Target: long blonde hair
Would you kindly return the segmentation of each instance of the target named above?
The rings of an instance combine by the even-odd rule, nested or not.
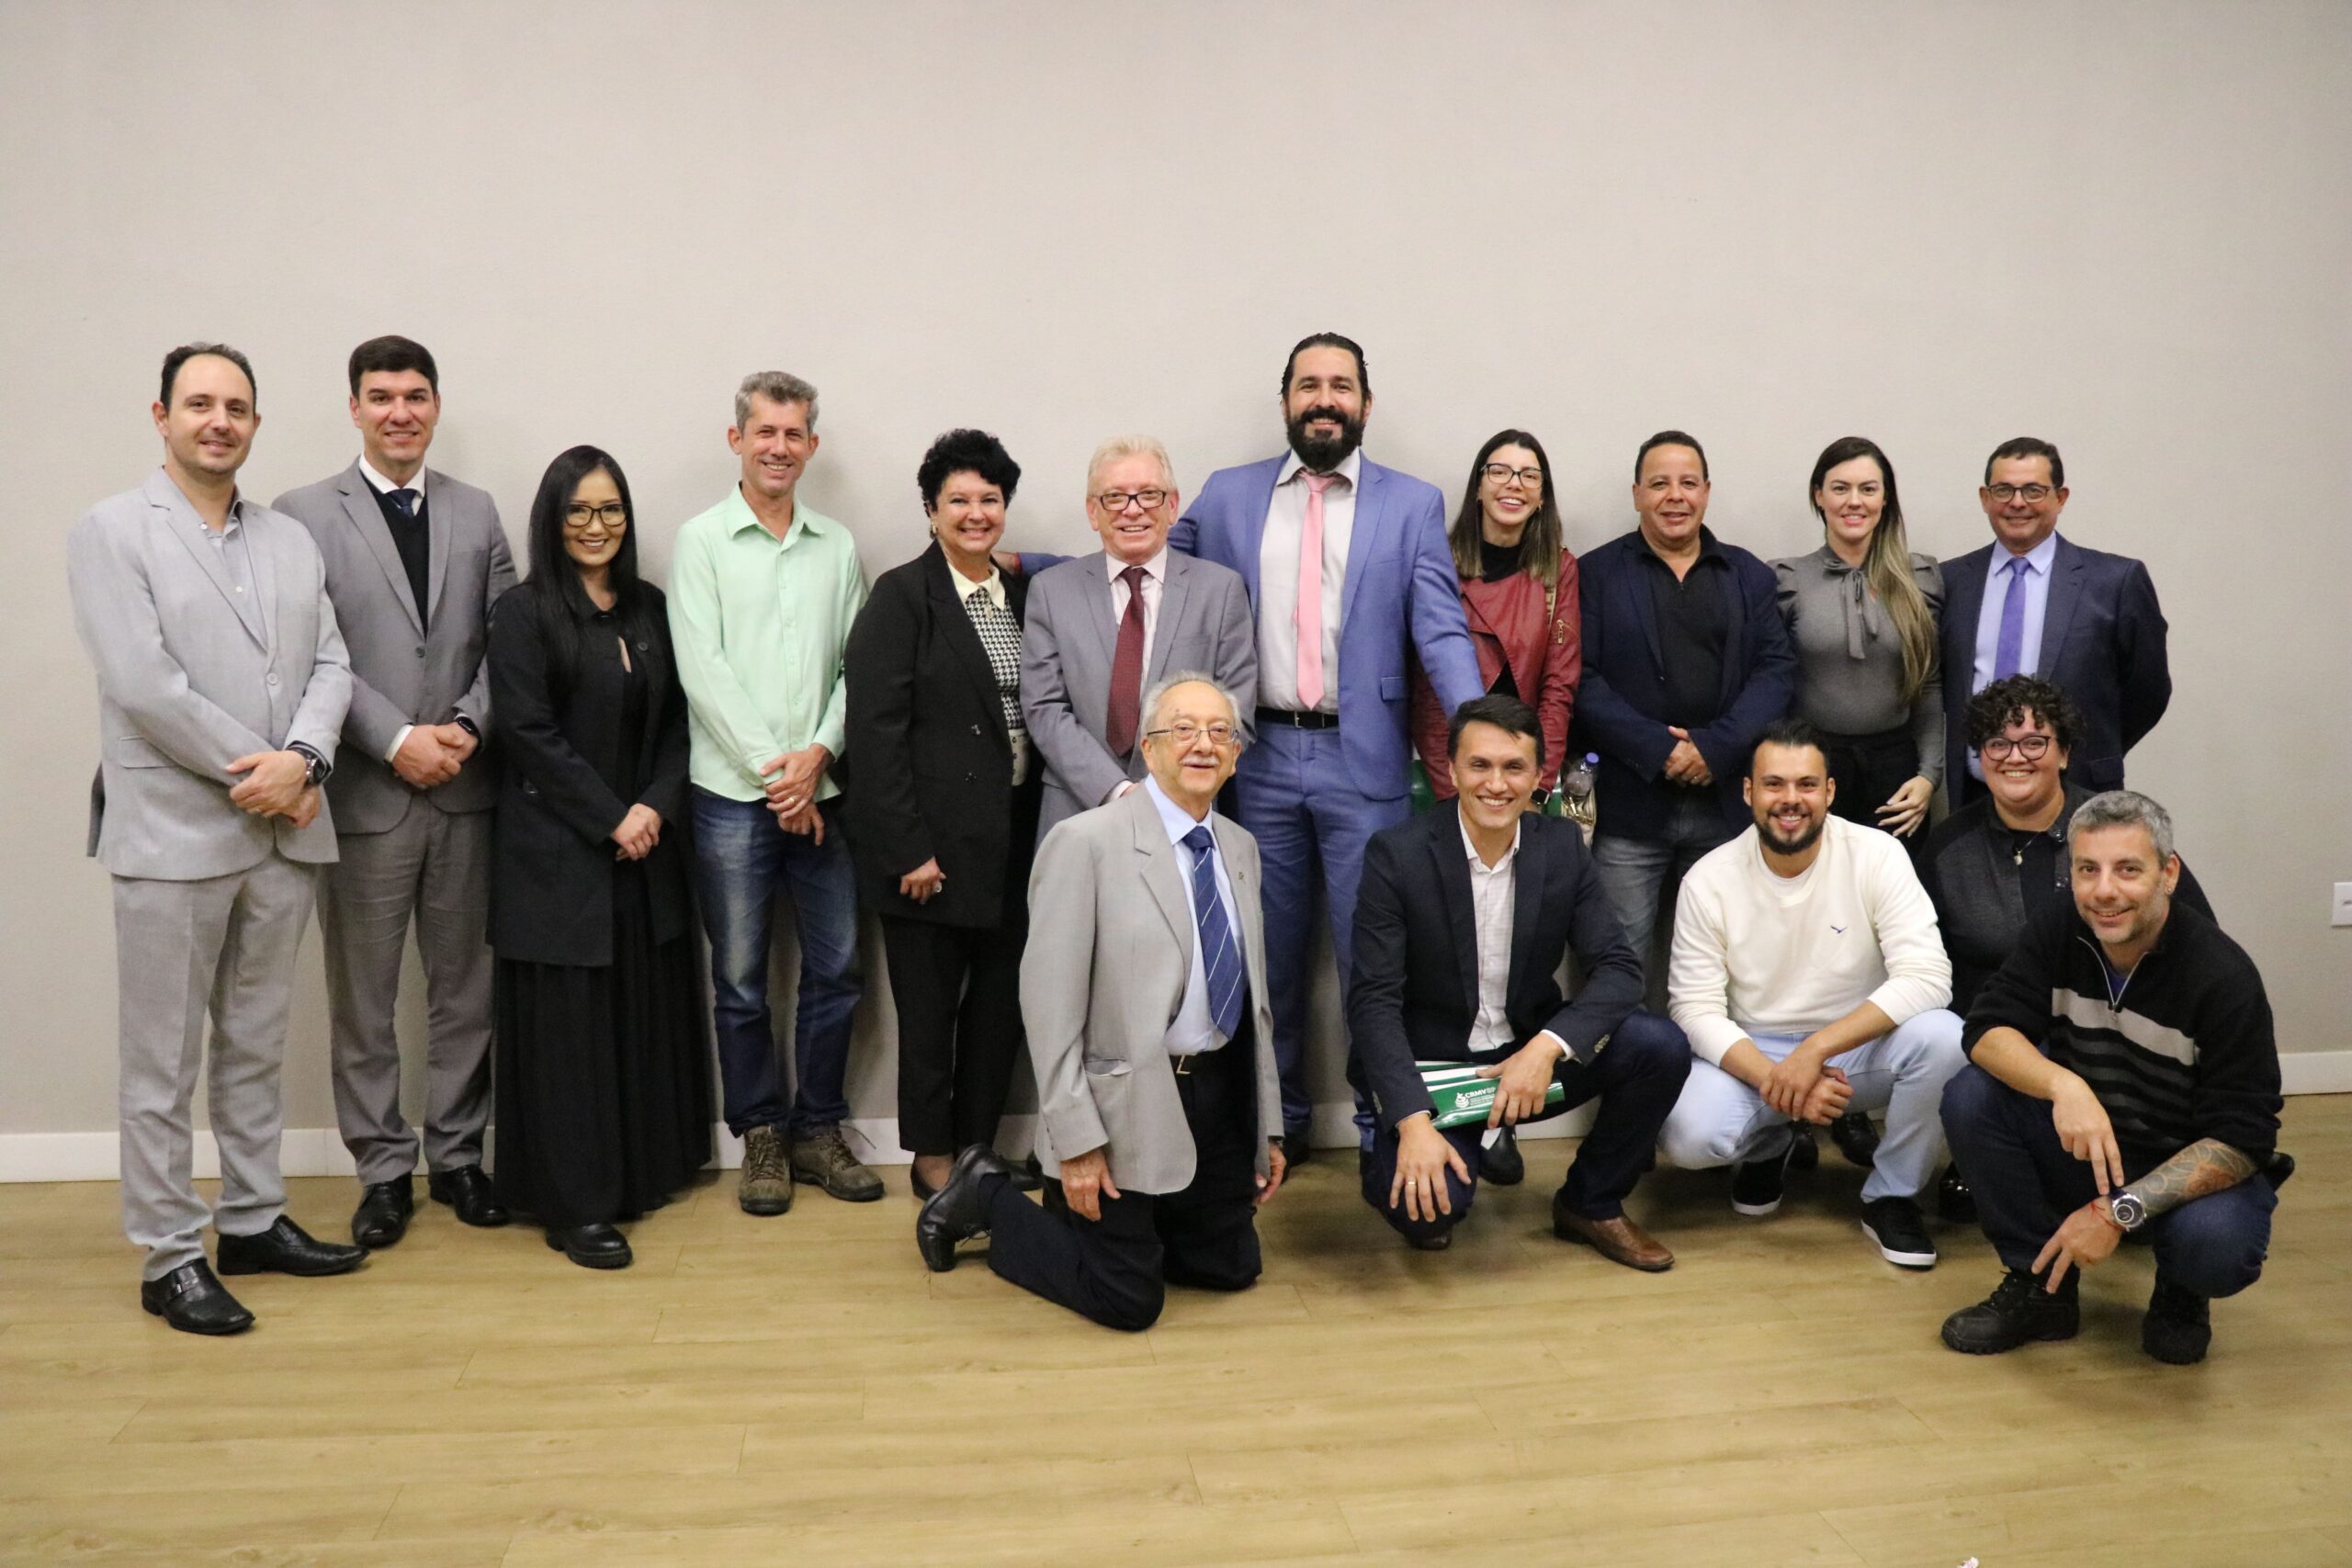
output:
[[[1900,693],[1906,703],[1915,697],[1935,670],[1939,637],[1932,615],[1914,576],[1894,468],[1882,449],[1869,438],[1849,435],[1829,444],[1815,461],[1808,485],[1808,502],[1826,528],[1826,518],[1819,501],[1820,488],[1829,469],[1863,457],[1876,463],[1883,481],[1883,508],[1865,553],[1862,570],[1869,591],[1884,605],[1897,634],[1904,669]]]

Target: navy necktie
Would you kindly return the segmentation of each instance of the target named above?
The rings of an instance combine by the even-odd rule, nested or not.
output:
[[[1194,827],[1182,840],[1193,853],[1192,873],[1193,901],[1206,983],[1209,1011],[1214,1026],[1228,1042],[1238,1033],[1246,983],[1242,958],[1220,898],[1215,874],[1215,844],[1210,829],[1205,825]]]

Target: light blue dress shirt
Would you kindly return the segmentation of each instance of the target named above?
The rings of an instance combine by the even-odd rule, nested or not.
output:
[[[1197,1055],[1224,1046],[1229,1039],[1216,1029],[1211,1018],[1204,959],[1198,938],[1198,912],[1193,904],[1192,873],[1194,856],[1182,841],[1195,827],[1210,826],[1214,834],[1213,822],[1197,821],[1166,795],[1155,778],[1147,777],[1142,785],[1150,796],[1176,853],[1193,931],[1191,965],[1182,1003],[1165,1036],[1165,1046],[1171,1055]],[[1218,895],[1238,951],[1241,950],[1242,930],[1222,854],[1213,858],[1213,870]]]
[[[2010,561],[2022,560],[2026,573],[2020,660],[2017,673],[2037,673],[2052,571],[2059,538],[2055,530],[2023,558],[2014,557],[2005,547],[1992,551],[1976,631],[1975,654],[1970,686],[1971,694],[1983,690],[1993,680],[2003,610],[2010,584]],[[1968,772],[1981,781],[1981,761],[1973,748],[1967,754]]]

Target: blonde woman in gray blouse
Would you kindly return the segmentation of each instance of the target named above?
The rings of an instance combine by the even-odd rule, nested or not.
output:
[[[1937,622],[1943,600],[1941,575],[1934,558],[1909,552],[1892,466],[1875,442],[1851,435],[1830,444],[1815,463],[1809,486],[1811,504],[1826,528],[1824,546],[1811,554],[1778,560],[1779,599],[1801,666],[1797,712],[1825,733],[1838,816],[1913,840],[1924,824],[1945,757]]]

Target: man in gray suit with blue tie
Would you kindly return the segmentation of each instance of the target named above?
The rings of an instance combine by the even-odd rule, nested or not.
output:
[[[1212,808],[1245,740],[1235,699],[1204,674],[1183,671],[1147,693],[1142,743],[1151,777],[1110,806],[1068,818],[1041,843],[1030,881],[1031,933],[1023,962],[1022,998],[1040,1103],[1038,1156],[1049,1179],[1042,1208],[1022,1195],[1023,1174],[982,1143],[968,1146],[918,1218],[918,1249],[934,1272],[953,1268],[956,1243],[987,1233],[995,1273],[1106,1326],[1138,1332],[1157,1321],[1170,1283],[1226,1292],[1248,1288],[1262,1269],[1253,1214],[1280,1188],[1285,1166],[1265,961],[1259,853],[1250,834]]]
[[[340,1274],[365,1261],[364,1248],[317,1242],[284,1213],[279,1078],[299,941],[311,911],[316,867],[335,860],[334,829],[322,795],[351,694],[351,673],[318,553],[300,523],[242,497],[234,482],[259,422],[251,367],[235,349],[198,343],[167,355],[152,417],[165,446],[164,467],[139,488],[97,503],[69,536],[69,584],[78,632],[97,671],[102,764],[93,794],[91,851],[112,874],[118,944],[121,1195],[127,1235],[146,1250],[141,1303],[176,1329],[212,1335],[240,1333],[254,1321],[207,1265],[201,1235],[209,1218],[219,1234],[220,1273]],[[192,1096],[210,1011],[209,1113],[222,1176],[220,1206],[209,1211],[193,1189]]]
[[[1255,705],[1257,637],[1246,585],[1239,574],[1217,563],[1170,551],[1166,542],[1182,505],[1170,461],[1162,444],[1149,436],[1127,435],[1102,442],[1090,462],[1085,503],[1088,518],[1103,542],[1103,550],[1056,565],[1037,575],[1028,595],[1020,689],[1027,732],[1046,761],[1038,837],[1064,819],[1135,789],[1148,773],[1139,737],[1142,695],[1170,671],[1200,670],[1234,695],[1245,720]]]
[[[486,936],[495,780],[480,748],[492,722],[485,656],[490,609],[516,579],[495,504],[487,493],[424,465],[441,412],[436,362],[421,344],[386,335],[358,344],[347,362],[351,419],[362,435],[362,455],[339,475],[280,496],[275,508],[301,521],[317,545],[351,660],[354,688],[342,735],[348,744],[328,791],[340,840],[340,862],[322,878],[320,907],[332,1022],[332,1074],[339,1128],[363,1186],[352,1238],[371,1249],[397,1244],[410,1222],[419,1136],[401,1111],[401,1057],[394,1020],[403,950],[413,917],[427,989],[428,1045],[423,1141],[430,1194],[470,1225],[500,1225],[508,1220],[481,1167],[491,1101],[492,955]]]

